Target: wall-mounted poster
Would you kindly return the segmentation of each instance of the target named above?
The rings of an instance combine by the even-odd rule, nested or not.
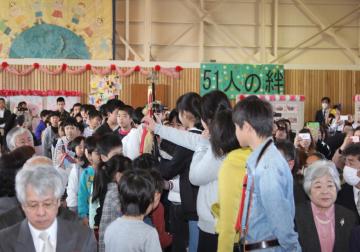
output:
[[[238,94],[283,94],[285,86],[284,69],[284,65],[266,64],[261,65],[251,64],[224,64],[210,63],[208,64],[201,64],[200,69],[200,94],[203,95],[214,90],[219,90],[225,93],[229,99],[235,99]]]
[[[99,107],[103,104],[104,104],[110,99],[117,98],[115,97],[119,95],[119,90],[121,90],[122,85],[121,85],[119,76],[117,75],[91,75],[90,85],[89,104],[96,105],[94,106]]]
[[[0,0],[0,58],[50,58],[73,59],[112,59],[112,38],[113,34],[112,9],[112,1],[106,0]]]

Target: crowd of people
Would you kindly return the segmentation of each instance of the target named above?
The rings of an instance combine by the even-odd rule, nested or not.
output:
[[[341,105],[331,106],[329,97],[321,99],[321,109],[315,113],[314,120],[296,133],[292,130],[290,121],[284,118],[274,120],[272,106],[253,95],[232,106],[226,95],[219,91],[213,91],[201,97],[196,93],[186,93],[178,98],[175,109],[169,111],[158,102],[137,109],[114,98],[98,108],[88,104],[75,103],[69,113],[65,109],[65,98],[57,98],[57,111],[41,110],[39,124],[33,127],[33,119],[25,102],[20,102],[13,113],[6,108],[4,99],[0,98],[0,129],[2,148],[0,160],[0,251],[22,251],[43,252],[66,251],[135,251],[209,252],[246,251],[292,251],[351,252],[360,251],[360,129],[350,116],[341,115]]]

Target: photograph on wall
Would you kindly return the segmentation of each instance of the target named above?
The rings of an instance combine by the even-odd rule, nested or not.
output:
[[[72,59],[112,59],[112,39],[113,35],[112,8],[112,1],[106,0],[0,0],[0,58],[49,58]]]
[[[117,97],[120,91],[122,86],[120,82],[120,79],[118,75],[91,75],[90,84],[90,86],[89,103],[97,107],[99,107],[103,104],[104,104],[109,100]]]

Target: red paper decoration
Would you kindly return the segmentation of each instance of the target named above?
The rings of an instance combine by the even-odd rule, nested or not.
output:
[[[76,91],[55,90],[45,90],[47,91],[39,90],[10,90],[2,89],[4,90],[0,90],[0,96],[21,96],[19,95],[28,96],[74,96],[80,96],[81,94],[80,92]]]
[[[1,63],[3,69],[5,69],[10,65],[5,61],[3,63],[2,61],[2,65]]]
[[[184,69],[180,66],[176,66],[175,69],[176,72],[179,72],[183,70]]]
[[[154,67],[155,71],[159,72],[161,70],[161,66],[159,65],[155,65],[155,69]]]
[[[71,68],[65,63],[53,69],[47,66],[43,66],[36,62],[26,68],[21,68],[19,71],[17,68],[10,66],[6,61],[2,61],[0,70],[2,70],[17,76],[24,76],[28,75],[34,71],[35,69],[47,74],[52,75],[57,75],[61,74],[65,72],[72,75],[82,74],[86,71],[90,71],[95,74],[104,75],[110,74],[113,70],[117,74],[122,77],[127,77],[134,73],[134,72],[138,72],[143,75],[148,76],[151,72],[142,68],[138,65],[132,68],[122,69],[113,64],[108,67],[104,68],[98,68],[94,67],[90,64],[86,64],[85,66],[73,67]],[[158,72],[172,78],[178,78],[180,77],[179,73],[184,69],[180,66],[173,67],[167,68],[161,67],[160,65],[156,65],[153,69]]]

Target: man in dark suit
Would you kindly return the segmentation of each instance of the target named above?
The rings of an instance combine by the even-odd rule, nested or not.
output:
[[[22,209],[21,205],[18,205],[0,215],[0,230],[1,230],[14,225],[22,221],[26,218],[24,211]],[[64,207],[60,206],[59,209],[57,217],[66,220],[74,222],[78,221],[79,223],[80,221],[76,214],[73,212]]]
[[[6,104],[5,99],[1,97],[0,100],[0,144],[2,144],[5,137],[5,126],[7,122],[11,116],[11,111],[7,109],[6,108]]]
[[[329,113],[330,102],[330,98],[328,97],[323,97],[321,100],[322,108],[316,112],[315,119],[315,121],[320,123],[321,124],[326,124],[326,119]]]
[[[344,151],[341,153],[344,158],[345,156],[345,166],[343,170],[343,176],[346,183],[343,185],[341,190],[339,191],[336,203],[345,207],[353,211],[360,219],[360,157],[360,143],[352,143],[346,147]]]
[[[63,251],[61,252],[74,251],[95,252],[97,248],[95,238],[93,232],[88,228],[78,223],[62,219],[57,217],[60,204],[60,199],[64,192],[64,187],[61,174],[52,166],[37,165],[21,169],[16,176],[16,189],[17,197],[27,218],[15,225],[0,231],[0,250],[5,252],[9,251],[20,252],[24,251],[31,252],[56,252]]]

